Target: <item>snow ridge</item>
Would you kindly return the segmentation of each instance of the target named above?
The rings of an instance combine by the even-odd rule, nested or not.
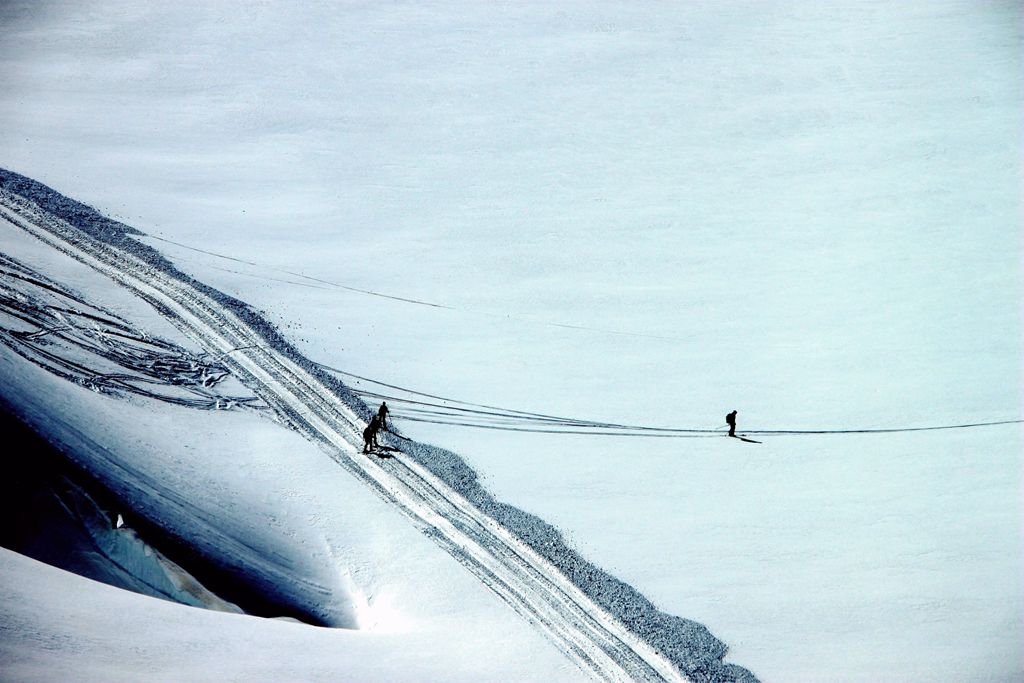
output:
[[[53,247],[93,267],[147,301],[212,354],[270,405],[282,421],[322,446],[331,457],[404,512],[423,531],[448,550],[521,615],[537,625],[577,664],[604,680],[751,682],[758,680],[746,669],[721,661],[728,648],[698,623],[662,613],[636,590],[590,564],[566,546],[557,530],[532,515],[498,502],[479,485],[475,472],[450,451],[404,441],[403,450],[412,456],[375,461],[360,455],[361,432],[372,411],[343,384],[301,355],[266,320],[248,306],[179,272],[159,252],[132,239],[137,232],[28,178],[0,169],[0,214]]]

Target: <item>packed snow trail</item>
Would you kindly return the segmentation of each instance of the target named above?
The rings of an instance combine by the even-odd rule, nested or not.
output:
[[[392,412],[396,419],[453,426],[536,433],[667,438],[695,438],[724,435],[725,425],[715,428],[659,427],[588,420],[550,415],[469,402],[435,395],[386,383],[358,375],[318,362],[318,366],[330,372],[391,390],[389,394],[376,390],[353,388],[359,397],[386,400],[398,405]],[[743,429],[745,434],[777,436],[869,434],[881,434],[968,429],[1023,424],[1024,420],[1017,418],[979,422],[938,425],[884,427],[855,427],[824,429]]]
[[[364,420],[321,380],[266,342],[266,337],[226,305],[193,283],[176,277],[120,247],[99,240],[21,197],[0,191],[0,215],[38,239],[102,273],[148,302],[257,392],[286,424],[322,445],[335,460],[406,514],[417,527],[445,548],[515,610],[543,630],[550,639],[577,664],[600,679],[612,681],[694,681],[757,680],[742,668],[720,662],[726,648],[703,629],[694,636],[703,651],[685,655],[685,667],[680,667],[604,609],[547,560],[410,456],[380,460],[363,456],[359,451]]]

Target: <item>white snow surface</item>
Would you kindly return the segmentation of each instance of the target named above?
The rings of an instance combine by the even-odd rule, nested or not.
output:
[[[465,400],[596,420],[712,429],[737,408],[741,429],[899,427],[1017,419],[1021,411],[1020,7],[1017,3],[960,1],[854,2],[586,3],[274,4],[6,3],[0,10],[0,163],[157,236],[263,265],[257,268],[153,241],[185,271],[267,312],[310,358],[368,377]],[[641,439],[504,433],[405,422],[406,432],[460,452],[498,496],[564,529],[584,555],[639,589],[665,611],[705,623],[762,681],[1014,681],[1022,679],[1021,429],[1014,425],[945,432],[769,437],[759,446],[722,439]],[[451,307],[425,307],[302,280],[277,270]]]
[[[0,600],[4,604],[5,633],[0,642],[1,678],[6,681],[66,681],[106,683],[117,681],[248,681],[272,683],[283,681],[461,681],[502,680],[507,675],[514,680],[574,680],[572,671],[547,670],[547,678],[537,675],[538,662],[509,656],[506,649],[479,638],[451,641],[421,630],[398,637],[393,633],[332,629],[193,608],[117,589],[64,571],[0,548]]]

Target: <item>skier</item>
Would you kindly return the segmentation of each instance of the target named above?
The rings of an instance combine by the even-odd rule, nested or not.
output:
[[[376,436],[380,426],[380,422],[378,417],[374,416],[364,430],[363,435],[364,441],[363,454],[371,453],[377,446]]]
[[[734,410],[726,415],[726,421],[729,426],[729,431],[728,436],[735,437],[736,425],[736,420],[737,412],[738,411]]]
[[[386,404],[386,401],[383,401],[380,406],[378,410],[377,417],[380,424],[380,428],[385,431],[389,431],[386,420],[389,413],[389,410]]]

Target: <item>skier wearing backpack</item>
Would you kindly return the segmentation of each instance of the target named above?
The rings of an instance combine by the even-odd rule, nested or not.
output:
[[[738,411],[734,410],[726,415],[726,421],[729,426],[729,431],[728,436],[732,437],[736,437],[736,420],[737,412]]]

